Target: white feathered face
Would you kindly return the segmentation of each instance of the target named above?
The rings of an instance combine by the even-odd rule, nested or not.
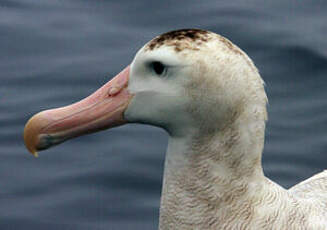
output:
[[[212,41],[202,45],[199,49],[188,49],[178,52],[173,47],[162,45],[153,50],[145,49],[149,46],[146,46],[139,51],[132,62],[128,89],[134,96],[124,114],[126,119],[130,122],[144,123],[162,127],[168,131],[171,135],[176,134],[183,134],[201,130],[205,132],[209,132],[216,131],[223,128],[226,124],[231,122],[240,113],[250,91],[242,90],[249,85],[246,74],[250,68],[242,62],[242,58],[238,57],[233,53],[229,53],[223,50],[222,45],[217,45]],[[210,47],[217,48],[211,50]]]
[[[164,46],[151,51],[146,51],[143,47],[136,55],[133,62],[132,61],[128,88],[129,92],[134,95],[127,109],[124,114],[125,118],[130,122],[144,123],[162,127],[172,134],[177,134],[185,131],[191,127],[191,117],[187,110],[190,101],[185,88],[189,81],[192,64],[187,59],[179,56],[172,48]]]

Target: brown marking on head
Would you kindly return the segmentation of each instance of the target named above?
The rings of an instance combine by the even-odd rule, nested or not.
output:
[[[233,53],[237,55],[239,55],[243,57],[244,59],[254,72],[258,72],[258,71],[254,65],[253,63],[241,49],[226,38],[220,35],[218,35],[219,41],[226,46],[227,50],[228,50]]]
[[[228,49],[229,50],[236,54],[241,55],[243,55],[242,51],[235,45],[230,41],[224,37],[219,35],[218,38],[219,36],[219,41],[225,45]]]
[[[196,29],[180,29],[182,30],[177,30],[168,32],[158,36],[148,43],[149,44],[145,47],[145,51],[149,50],[153,50],[162,46],[163,45],[172,46],[176,52],[179,52],[185,49],[199,50],[199,46],[206,42],[210,39],[208,35],[210,32],[204,30]]]

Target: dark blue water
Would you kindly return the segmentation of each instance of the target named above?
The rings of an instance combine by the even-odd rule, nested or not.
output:
[[[0,229],[55,229],[118,229],[153,229],[157,228],[164,156],[168,136],[161,129],[140,125],[130,125],[73,140],[42,153],[39,159],[32,158],[24,147],[22,137],[24,125],[30,116],[41,110],[69,104],[90,94],[131,62],[136,51],[146,42],[156,35],[173,29],[193,27],[211,30],[227,37],[247,52],[257,65],[265,81],[269,100],[269,120],[267,126],[263,163],[266,175],[285,187],[289,187],[327,167],[327,2],[323,0],[308,1],[290,0],[261,1],[257,0],[238,0],[231,3],[216,1],[166,1],[42,0],[0,0],[0,203]]]

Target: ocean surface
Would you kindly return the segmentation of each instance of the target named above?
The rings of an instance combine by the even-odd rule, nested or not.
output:
[[[37,230],[87,230],[156,229],[158,224],[159,207],[167,134],[158,128],[142,125],[128,125],[88,136],[75,139],[41,153],[38,160],[31,156],[24,147],[22,136],[24,125],[30,116],[42,110],[69,104],[89,95],[130,63],[138,49],[155,36],[174,29],[187,28],[200,28],[210,30],[225,36],[243,49],[255,62],[266,84],[266,89],[269,99],[269,120],[267,124],[263,164],[265,173],[268,177],[287,188],[305,179],[327,167],[327,2],[323,0],[308,1],[290,0],[261,1],[257,0],[214,1],[152,1],[58,0],[0,0],[0,7],[0,230],[32,229]]]

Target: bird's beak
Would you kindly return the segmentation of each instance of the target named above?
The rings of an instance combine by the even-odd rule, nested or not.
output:
[[[128,66],[115,77],[91,95],[80,101],[71,105],[60,108],[43,111],[33,116],[27,123],[24,130],[24,141],[27,148],[34,156],[37,156],[37,152],[58,144],[69,139],[79,136],[121,125],[127,122],[124,118],[124,113],[133,95],[129,93],[127,88],[130,71],[130,67]]]

